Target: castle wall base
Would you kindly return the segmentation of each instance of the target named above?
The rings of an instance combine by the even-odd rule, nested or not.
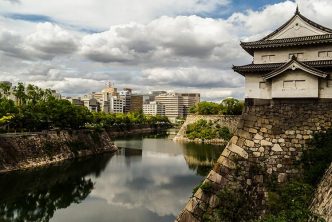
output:
[[[258,105],[248,104],[248,100],[246,100],[247,104],[238,125],[235,133],[215,165],[203,183],[208,183],[211,188],[208,193],[199,188],[175,221],[180,222],[201,221],[205,212],[208,212],[216,206],[219,200],[217,194],[224,188],[232,189],[236,187],[250,188],[256,190],[258,194],[261,194],[261,203],[263,203],[265,194],[264,181],[268,180],[275,177],[280,184],[292,178],[296,178],[300,172],[296,165],[298,160],[300,160],[303,150],[307,149],[308,144],[314,133],[323,132],[332,127],[332,101],[321,101],[299,100],[295,103],[290,101],[273,101],[267,105],[262,104]],[[259,203],[258,195],[257,199]]]

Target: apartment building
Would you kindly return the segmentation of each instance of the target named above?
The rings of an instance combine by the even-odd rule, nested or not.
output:
[[[154,101],[147,104],[143,104],[143,113],[147,115],[152,115],[157,116],[155,115],[165,116],[165,105],[162,104],[158,102]]]
[[[110,100],[110,113],[124,113],[124,100],[116,96],[112,96]]]
[[[155,97],[155,101],[165,106],[165,115],[171,120],[169,121],[175,122],[178,117],[182,118],[187,116],[189,108],[194,105],[200,102],[200,94],[198,93],[164,93],[166,94],[162,94]]]
[[[143,95],[131,95],[131,101],[130,108],[130,112],[138,112],[142,110],[143,106]]]
[[[131,103],[132,89],[126,88],[123,89],[123,90],[119,92],[119,98],[123,100],[123,112],[126,113],[130,112]]]

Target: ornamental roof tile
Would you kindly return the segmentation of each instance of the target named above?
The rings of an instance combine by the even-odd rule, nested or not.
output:
[[[272,71],[283,66],[288,63],[267,63],[265,64],[251,64],[240,66],[233,66],[233,70],[243,75],[250,73],[267,73]],[[330,68],[332,69],[332,60],[321,60],[317,61],[308,61],[300,62],[306,65],[319,70],[323,69]]]
[[[297,60],[297,59],[294,55],[291,60],[288,62],[282,65],[276,69],[270,72],[263,76],[263,79],[267,80],[281,74],[290,69],[294,70],[299,69],[304,71],[308,73],[322,78],[326,78],[328,74],[328,73],[322,71],[306,64]]]

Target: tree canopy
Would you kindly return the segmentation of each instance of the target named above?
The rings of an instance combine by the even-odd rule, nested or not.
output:
[[[204,101],[197,104],[193,106],[189,109],[189,112],[193,114],[206,115],[215,115],[219,114],[228,115],[241,115],[244,107],[244,103],[243,102],[233,98],[226,98],[220,103],[208,102]]]
[[[144,124],[152,125],[162,123],[169,123],[168,118],[163,116],[147,116],[140,112],[124,114],[117,114],[95,113],[90,112],[85,106],[77,106],[66,100],[58,99],[53,96],[51,90],[47,89],[42,89],[36,86],[30,84],[26,86],[22,83],[18,83],[18,85],[12,89],[12,94],[15,98],[15,102],[9,98],[11,88],[4,84],[0,84],[0,129],[10,131],[38,131],[52,129],[78,129],[86,127],[98,127],[109,128],[120,125],[128,127],[135,125]]]

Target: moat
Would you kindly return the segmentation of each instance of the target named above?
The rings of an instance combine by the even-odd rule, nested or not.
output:
[[[146,222],[153,221],[173,221],[190,197],[193,189],[206,175],[222,152],[223,147],[203,144],[183,144],[175,143],[165,135],[144,136],[134,137],[115,140],[115,144],[121,149],[114,154],[107,154],[74,161],[67,161],[55,166],[26,171],[0,175],[0,221],[50,221],[54,222],[67,221],[75,222],[106,221],[142,221]]]

